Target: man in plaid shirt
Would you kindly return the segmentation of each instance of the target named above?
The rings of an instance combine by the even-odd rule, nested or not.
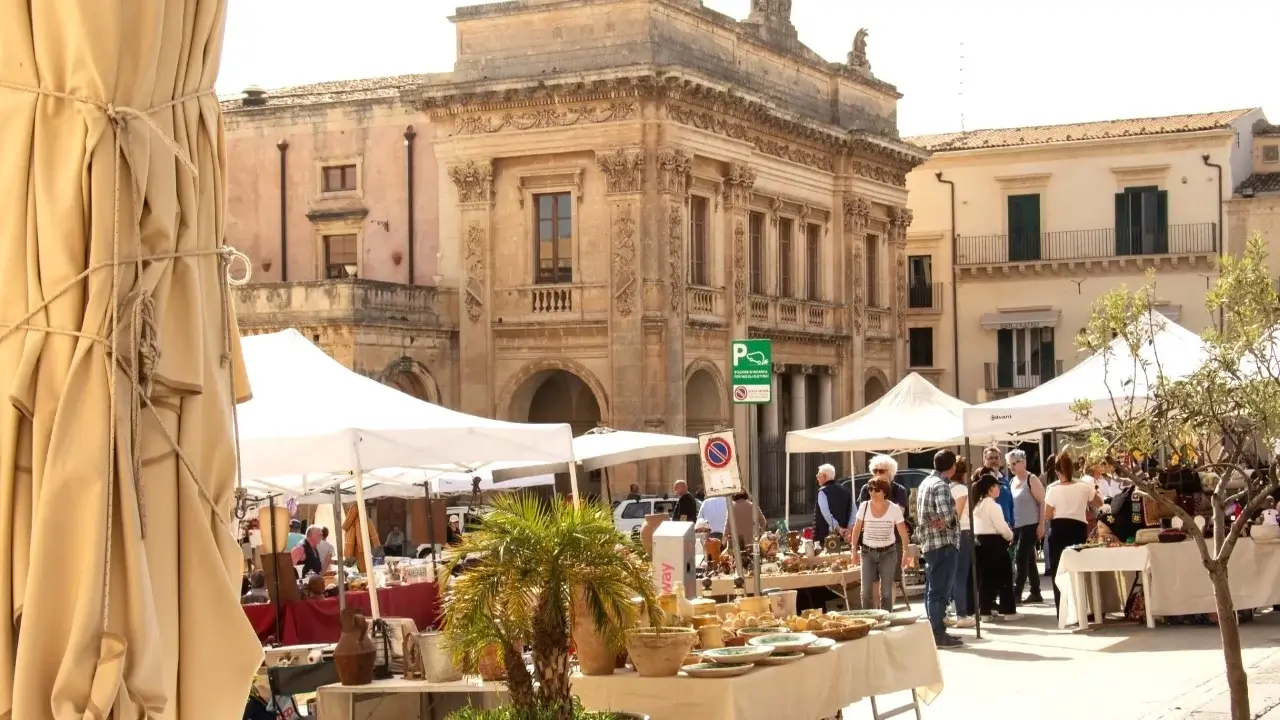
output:
[[[947,608],[951,601],[952,588],[959,551],[960,532],[955,505],[950,488],[950,478],[954,475],[957,457],[952,450],[941,450],[935,454],[933,461],[934,471],[919,487],[916,507],[917,540],[925,561],[925,604],[936,645],[940,648],[958,647],[963,643],[959,638],[946,633],[944,622]]]

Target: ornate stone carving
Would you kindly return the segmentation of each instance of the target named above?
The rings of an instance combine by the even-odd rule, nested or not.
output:
[[[453,166],[448,169],[449,176],[457,188],[460,204],[488,202],[494,201],[494,180],[492,163],[469,161],[464,165]]]
[[[800,164],[833,173],[835,166],[835,160],[833,154],[805,149],[762,134],[746,125],[712,113],[698,110],[678,103],[666,103],[666,115],[676,122],[752,144],[759,152]]]
[[[782,363],[774,363],[772,367],[772,374],[778,375],[785,374],[787,370],[786,364]]]
[[[897,298],[896,317],[899,335],[904,338],[906,334],[906,319],[905,310],[907,303],[905,246],[899,245],[896,250],[896,294]]]
[[[510,112],[493,115],[478,115],[460,116],[456,118],[454,135],[490,134],[505,131],[525,131],[535,129],[567,127],[583,123],[600,123],[630,120],[638,115],[639,107],[635,102],[616,102],[604,105],[593,105],[565,108],[551,107],[521,112]]]
[[[643,191],[644,171],[644,155],[643,150],[618,148],[611,153],[597,155],[597,164],[606,176],[607,193],[634,193]]]
[[[844,230],[848,233],[864,233],[870,219],[871,207],[869,202],[860,196],[853,195],[845,198],[843,206],[844,222]]]
[[[855,335],[861,335],[863,313],[865,305],[863,262],[863,238],[854,238],[852,242],[852,249],[850,255],[850,265],[849,274],[853,282],[852,315]]]
[[[905,246],[907,239],[907,231],[913,219],[913,211],[904,207],[895,207],[890,209],[889,216],[889,237],[891,241],[898,245]]]
[[[756,171],[747,165],[738,163],[730,163],[728,172],[724,179],[723,190],[725,205],[729,207],[746,207],[750,204],[752,190],[757,178]]]
[[[751,12],[756,13],[762,13],[768,15],[777,15],[786,17],[790,17],[792,6],[792,0],[752,0]]]
[[[805,375],[809,375],[814,374],[814,370],[815,366],[806,364],[800,366],[800,372]]]
[[[663,148],[658,151],[657,157],[658,179],[658,192],[684,196],[688,194],[690,185],[692,166],[692,159],[686,152],[678,148]]]
[[[477,322],[482,315],[486,298],[485,285],[485,256],[486,234],[484,229],[478,222],[472,221],[467,230],[465,240],[465,258],[466,278],[464,292],[464,305],[471,322]]]
[[[619,214],[614,223],[614,247],[612,264],[614,281],[613,288],[614,303],[621,317],[630,317],[635,309],[637,288],[638,284],[635,267],[636,252],[635,239],[637,225],[630,204],[620,208]]]
[[[682,306],[685,290],[684,286],[685,270],[683,261],[684,225],[682,207],[678,202],[670,202],[668,210],[667,237],[668,247],[670,308],[674,312],[679,312]]]
[[[734,278],[733,282],[735,315],[738,321],[742,321],[746,313],[747,307],[747,282],[748,264],[745,221],[740,218],[735,221],[734,234]]]
[[[867,38],[870,32],[865,28],[860,28],[855,35],[851,52],[848,54],[846,68],[857,75],[871,76],[871,67],[867,53]]]

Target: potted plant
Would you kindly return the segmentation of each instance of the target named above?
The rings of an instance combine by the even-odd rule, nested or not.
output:
[[[660,619],[648,565],[639,560],[630,541],[615,529],[610,508],[598,503],[583,503],[577,508],[565,503],[547,503],[524,493],[500,497],[475,531],[464,534],[455,564],[468,554],[480,560],[450,582],[444,605],[445,634],[457,660],[472,667],[486,648],[496,645],[501,648],[514,717],[564,720],[612,715],[585,715],[572,696],[569,677],[570,623],[576,595],[579,613],[585,614],[600,637],[617,652],[625,647],[625,632],[636,620],[632,599],[638,597],[656,625]],[[526,667],[521,648],[527,645],[533,653],[533,674]]]

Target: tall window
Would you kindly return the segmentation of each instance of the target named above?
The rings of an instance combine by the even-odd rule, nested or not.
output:
[[[1262,162],[1265,164],[1272,164],[1280,162],[1280,145],[1271,144],[1262,146]]]
[[[1036,387],[1054,377],[1056,373],[1056,355],[1054,345],[1054,329],[1047,327],[998,329],[998,346],[997,383],[1000,388],[1011,389],[1028,389]]]
[[[1168,193],[1154,186],[1146,187],[1131,187],[1115,195],[1116,239],[1116,255],[1138,255],[1163,254],[1168,252]]]
[[[353,234],[341,234],[337,235],[327,235],[322,238],[324,254],[325,279],[340,279],[357,276],[358,271],[358,251],[357,236]]]
[[[786,218],[780,218],[778,225],[778,274],[779,278],[778,289],[779,297],[791,297],[793,293],[793,270],[792,266],[794,255],[792,246],[793,220]]]
[[[572,196],[570,192],[536,195],[537,233],[535,240],[537,257],[536,283],[572,283]]]
[[[322,192],[327,193],[353,191],[357,189],[357,178],[356,165],[352,164],[323,167],[322,172]]]
[[[867,235],[866,240],[865,274],[866,302],[869,307],[880,307],[878,291],[879,291],[879,261],[878,252],[879,238],[874,235]]]
[[[1041,259],[1041,229],[1040,225],[1041,209],[1040,194],[1008,195],[1007,204],[1008,232],[1008,258],[1010,262],[1036,261]]]
[[[806,296],[808,300],[813,301],[821,300],[821,254],[820,250],[821,226],[814,224],[809,224],[806,228],[806,243],[805,247],[806,269]]]
[[[929,327],[908,328],[908,341],[909,361],[910,367],[921,367],[928,368],[934,365],[933,329]]]
[[[908,308],[929,309],[934,307],[933,294],[932,271],[931,263],[932,259],[930,255],[913,255],[908,257],[907,267],[908,273]]]
[[[764,262],[765,236],[765,214],[752,212],[749,217],[750,259],[750,292],[754,294],[765,294]]]
[[[705,197],[691,196],[690,214],[689,282],[694,285],[709,286],[708,243],[708,224],[709,218],[708,201]]]

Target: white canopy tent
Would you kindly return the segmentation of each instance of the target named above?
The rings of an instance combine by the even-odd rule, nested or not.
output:
[[[362,532],[366,567],[373,567],[363,492],[363,473],[370,470],[405,467],[467,472],[493,462],[565,462],[573,459],[572,432],[567,424],[519,424],[472,416],[425,402],[347,369],[291,328],[281,332],[242,338],[242,350],[253,399],[237,407],[241,478],[305,477],[317,473],[330,473],[336,483],[349,476],[353,481]],[[376,593],[370,595],[374,618],[379,616]]]
[[[1083,425],[1070,407],[1079,400],[1092,401],[1094,419],[1105,422],[1120,407],[1142,407],[1160,375],[1173,379],[1184,377],[1195,371],[1204,362],[1204,346],[1200,337],[1157,312],[1151,311],[1143,322],[1149,325],[1150,338],[1139,351],[1136,361],[1122,337],[1113,341],[1108,351],[1094,354],[1060,376],[1022,394],[965,408],[962,413],[964,435],[976,440],[987,441],[1009,436],[1078,428]]]
[[[375,471],[364,474],[364,499],[393,498],[413,499],[423,497],[424,486],[429,489],[432,495],[462,494],[476,491],[472,478],[481,477],[478,488],[480,492],[509,491],[554,485],[554,475],[541,475],[498,483],[479,474],[449,473],[428,478],[426,472],[419,469],[398,468]],[[297,498],[299,505],[333,503],[332,493],[336,491],[341,495],[351,497],[354,493],[354,482],[349,478],[339,485],[332,485],[325,491],[308,494]]]
[[[699,441],[694,438],[666,434],[616,430],[605,427],[597,427],[573,439],[574,458],[583,471],[589,472],[625,463],[695,454],[699,451]],[[495,481],[506,481],[538,475],[571,472],[571,462],[529,464],[517,466],[496,467],[491,471]]]

